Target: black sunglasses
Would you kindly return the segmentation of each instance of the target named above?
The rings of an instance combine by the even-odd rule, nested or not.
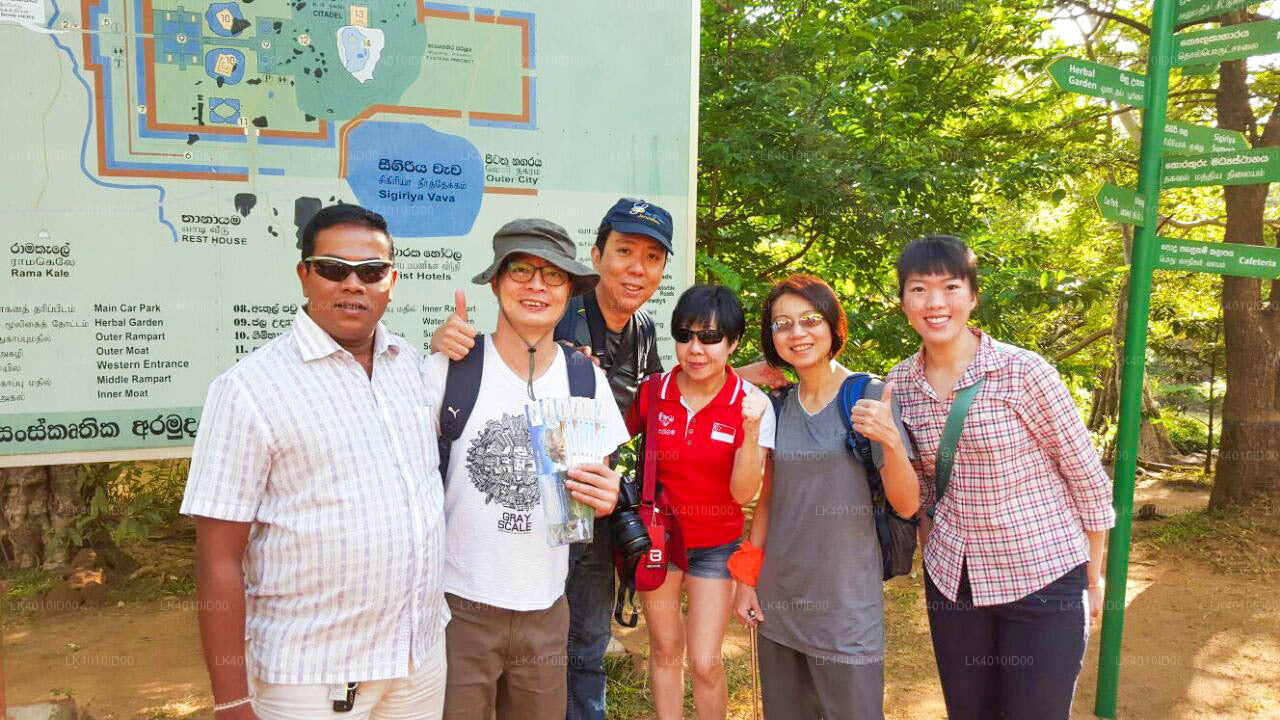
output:
[[[343,282],[353,270],[361,282],[368,284],[380,282],[393,267],[393,263],[383,260],[350,261],[340,258],[325,256],[313,256],[306,258],[303,262],[309,263],[318,275],[327,280],[334,282]]]
[[[701,344],[706,345],[712,345],[720,343],[725,337],[725,332],[717,328],[699,330],[695,331],[688,328],[681,328],[677,327],[672,329],[672,337],[678,343],[682,344],[690,342],[695,335]]]

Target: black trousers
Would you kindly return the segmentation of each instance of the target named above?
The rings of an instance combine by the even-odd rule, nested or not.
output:
[[[926,602],[934,650],[949,720],[1068,720],[1075,687],[1082,666],[1087,637],[1087,565],[1081,564],[1041,589],[1015,601],[998,606],[974,607],[967,571],[963,569],[956,602],[949,601],[926,574]]]

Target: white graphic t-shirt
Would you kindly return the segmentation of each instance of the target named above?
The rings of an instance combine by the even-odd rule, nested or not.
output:
[[[529,399],[526,382],[505,365],[489,337],[485,336],[483,377],[476,404],[459,439],[452,444],[446,476],[445,506],[446,536],[444,591],[467,599],[512,610],[526,611],[547,609],[563,594],[568,568],[568,546],[552,547],[548,542],[525,413]],[[604,430],[601,458],[630,438],[604,372],[595,366],[596,400],[600,404]],[[534,395],[539,399],[570,396],[564,353],[558,352],[550,368],[534,382]],[[425,360],[424,369],[428,400],[440,413],[449,358],[438,352]]]

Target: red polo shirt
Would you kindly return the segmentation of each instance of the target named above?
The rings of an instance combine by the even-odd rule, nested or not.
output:
[[[657,478],[678,519],[686,548],[708,547],[726,544],[741,537],[744,522],[742,508],[732,497],[730,485],[736,452],[743,440],[741,402],[750,387],[729,368],[724,386],[709,404],[692,415],[684,403],[675,378],[682,368],[678,366],[664,375],[650,377],[638,392],[625,420],[633,435],[645,431],[650,397],[649,383],[659,382],[657,437],[646,440],[657,453]]]

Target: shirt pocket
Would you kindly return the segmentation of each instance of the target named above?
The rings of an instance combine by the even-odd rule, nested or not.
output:
[[[935,414],[922,405],[904,406],[900,411],[901,419],[921,466],[932,470],[935,464],[942,430],[942,421],[935,418]]]
[[[1018,411],[1019,398],[1015,395],[1003,393],[994,393],[976,399],[970,407],[958,445],[957,458],[962,462],[965,458],[982,461],[986,466],[1002,464],[1016,460],[1021,452],[1031,443],[1031,437]]]

